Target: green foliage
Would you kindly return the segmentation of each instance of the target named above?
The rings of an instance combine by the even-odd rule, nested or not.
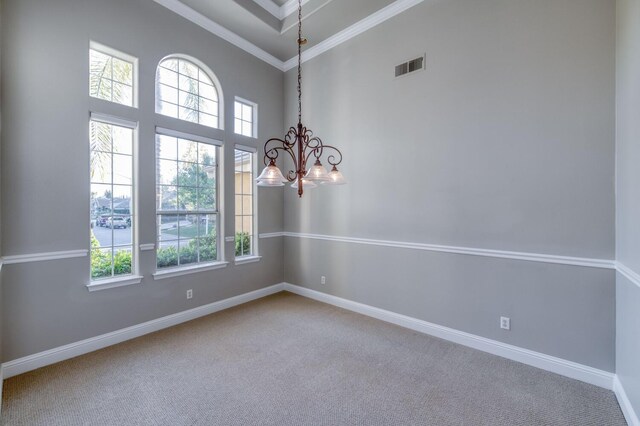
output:
[[[201,165],[194,163],[189,163],[188,167],[179,169],[177,177],[173,179],[172,185],[180,185],[180,202],[179,209],[184,210],[198,210],[209,209],[213,210],[215,207],[215,186]]]
[[[251,253],[251,242],[249,234],[245,232],[236,232],[235,239],[235,256],[238,257],[252,254]]]
[[[112,270],[111,253],[100,250],[100,244],[92,231],[91,238],[91,275],[92,279],[98,279],[112,276]],[[115,253],[113,265],[113,275],[119,275],[130,274],[132,270],[132,255],[130,251],[122,250]]]
[[[215,235],[210,235],[199,239],[199,245],[197,240],[191,240],[187,246],[181,247],[179,251],[176,247],[172,246],[159,249],[157,253],[157,267],[159,268],[190,264],[191,263],[211,261],[217,260],[217,248]]]
[[[178,252],[176,247],[171,246],[164,248],[159,248],[157,252],[157,266],[158,268],[174,266],[178,266]]]

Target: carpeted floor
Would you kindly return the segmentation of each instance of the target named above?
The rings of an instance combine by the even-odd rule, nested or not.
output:
[[[287,293],[276,295],[6,380],[4,384],[2,417],[4,425],[442,425],[625,425],[624,419],[612,392],[573,380]]]

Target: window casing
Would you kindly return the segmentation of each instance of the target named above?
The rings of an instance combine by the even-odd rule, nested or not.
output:
[[[218,141],[158,128],[156,136],[156,205],[157,227],[156,264],[158,269],[167,268],[175,268],[215,262],[222,258],[220,241],[219,182],[219,168],[220,150]]]
[[[222,119],[221,114],[221,102],[214,76],[192,61],[181,57],[170,57],[161,61],[156,72],[156,113],[214,128],[221,128]]]
[[[133,274],[136,269],[135,248],[135,184],[134,179],[135,123],[128,123],[123,120],[115,120],[92,114],[90,125],[90,215],[91,222],[90,241],[91,281],[103,279],[121,277]]]
[[[234,132],[237,134],[253,138],[257,138],[257,104],[253,103],[253,102],[236,97],[234,105]]]
[[[256,221],[256,188],[255,184],[256,162],[256,150],[252,148],[236,145],[235,152],[234,182],[235,192],[235,257],[257,256]]]
[[[131,56],[95,42],[91,42],[89,53],[89,90],[90,96],[96,98],[132,107],[137,107],[137,58]]]

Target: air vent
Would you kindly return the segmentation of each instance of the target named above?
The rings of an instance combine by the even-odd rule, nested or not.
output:
[[[399,77],[407,74],[422,70],[424,69],[425,59],[424,55],[417,58],[404,62],[400,64],[395,66],[395,77]]]

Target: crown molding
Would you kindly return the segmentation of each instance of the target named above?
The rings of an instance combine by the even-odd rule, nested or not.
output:
[[[178,0],[153,0],[157,3],[165,7],[175,13],[196,24],[215,35],[258,58],[278,69],[284,71],[283,62],[274,56],[233,32],[191,8]]]
[[[281,6],[279,6],[272,0],[253,0],[253,1],[279,20],[284,20],[288,16],[296,11],[298,7],[298,0],[289,0]],[[303,5],[310,0],[302,0]]]
[[[364,32],[393,17],[418,4],[425,0],[396,0],[396,1],[341,31],[308,49],[302,53],[302,62],[305,62],[339,45]],[[284,71],[288,71],[297,65],[297,57],[294,57],[284,62]]]
[[[282,71],[287,71],[295,67],[297,63],[297,56],[286,61],[282,61],[254,44],[191,8],[178,0],[154,0],[154,1],[206,30]],[[302,62],[309,60],[341,44],[391,18],[420,3],[425,0],[396,0],[396,1],[319,43],[302,53]],[[296,9],[296,0],[290,0],[279,8],[279,14],[285,14],[284,17],[289,16],[291,8]],[[271,13],[275,4],[270,0],[253,0]],[[302,0],[304,4],[309,0]],[[264,6],[271,3],[271,6]]]
[[[265,10],[278,19],[281,20],[281,7],[277,5],[274,1],[270,0],[253,0],[253,1]]]

